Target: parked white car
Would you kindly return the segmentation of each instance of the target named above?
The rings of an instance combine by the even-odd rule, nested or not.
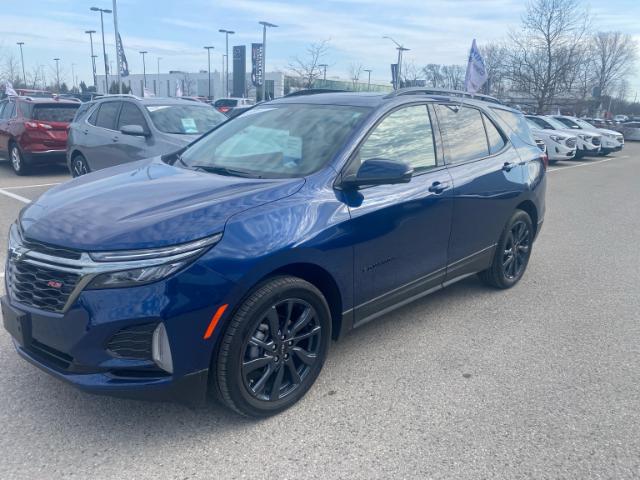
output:
[[[597,128],[585,121],[575,117],[563,116],[554,116],[554,118],[568,127],[576,131],[583,130],[587,132],[592,131],[596,132],[602,135],[600,155],[605,155],[622,150],[624,146],[624,136],[620,133],[616,131],[607,129]]]
[[[545,143],[549,162],[552,164],[560,160],[568,160],[574,158],[576,154],[578,138],[574,135],[555,129],[550,129],[544,120],[530,116],[526,116],[529,125],[533,135],[541,140]]]
[[[575,130],[568,128],[562,123],[551,116],[540,115],[536,116],[531,115],[526,117],[536,122],[542,129],[553,130],[557,132],[576,137],[577,141],[576,148],[576,152],[574,158],[580,158],[586,155],[598,155],[600,151],[601,135],[595,132],[588,133],[584,132],[576,132]]]
[[[619,122],[627,122],[629,119],[627,115],[617,115],[614,117],[614,121]]]

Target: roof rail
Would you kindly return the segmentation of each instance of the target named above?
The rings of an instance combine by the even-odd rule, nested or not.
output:
[[[310,95],[324,93],[340,93],[347,92],[347,90],[335,89],[304,89],[306,90],[301,90],[287,94],[285,97],[290,97]]]
[[[138,100],[142,98],[138,96],[133,94],[102,94],[100,98],[113,97],[121,97],[138,99]]]
[[[498,104],[502,104],[501,101],[494,97],[482,94],[471,94],[473,93],[458,90],[439,88],[411,87],[406,87],[394,91],[385,96],[385,98],[391,98],[404,95],[430,95],[449,96],[453,96],[465,98],[476,99]]]

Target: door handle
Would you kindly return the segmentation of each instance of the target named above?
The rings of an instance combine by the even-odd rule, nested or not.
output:
[[[429,186],[428,191],[437,194],[439,194],[449,188],[449,184],[446,182],[434,181],[430,187]]]
[[[502,170],[509,172],[510,171],[516,166],[516,163],[512,162],[505,162],[502,167]]]

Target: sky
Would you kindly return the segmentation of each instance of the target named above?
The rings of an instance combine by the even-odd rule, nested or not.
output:
[[[147,51],[147,72],[157,72],[157,58],[161,57],[160,66],[162,73],[171,70],[196,71],[207,68],[206,45],[213,45],[212,70],[220,70],[225,46],[223,34],[217,31],[222,28],[236,31],[229,40],[230,46],[262,41],[260,20],[279,25],[267,32],[267,70],[286,70],[293,56],[303,56],[308,43],[328,40],[329,50],[323,62],[329,64],[327,76],[348,79],[350,66],[355,63],[372,70],[372,83],[388,84],[390,80],[390,65],[396,58],[395,44],[382,36],[390,36],[411,50],[405,53],[405,59],[420,67],[429,63],[464,64],[473,38],[481,45],[505,37],[510,29],[518,29],[524,8],[524,0],[256,0],[118,0],[118,23],[131,73],[142,73],[142,49]],[[55,56],[60,58],[61,81],[72,83],[72,63],[77,78],[91,85],[91,65],[89,39],[84,30],[98,30],[93,42],[97,53],[101,52],[99,13],[90,11],[90,6],[112,9],[112,0],[4,0],[0,13],[0,54],[15,54],[19,59],[18,41],[24,42],[24,60],[27,73],[44,64],[45,75],[51,78],[55,73]],[[618,30],[633,35],[640,43],[640,0],[585,0],[584,5],[592,13],[594,28],[601,30]],[[116,64],[112,15],[105,15],[106,52]],[[630,95],[640,94],[640,67],[631,80]],[[103,74],[101,56],[98,60],[98,73]]]

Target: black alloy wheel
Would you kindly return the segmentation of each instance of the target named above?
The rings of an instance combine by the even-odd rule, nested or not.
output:
[[[331,335],[331,317],[328,305],[321,292],[313,285],[300,278],[280,275],[259,284],[250,292],[231,318],[225,332],[212,370],[215,374],[212,379],[220,399],[230,408],[244,416],[263,417],[275,414],[293,405],[310,389],[319,374],[325,360]]]
[[[516,210],[508,222],[499,239],[491,265],[487,270],[480,272],[479,276],[484,283],[497,288],[505,289],[514,286],[522,277],[526,270],[532,250],[534,235],[533,225],[530,217],[524,210]]]

